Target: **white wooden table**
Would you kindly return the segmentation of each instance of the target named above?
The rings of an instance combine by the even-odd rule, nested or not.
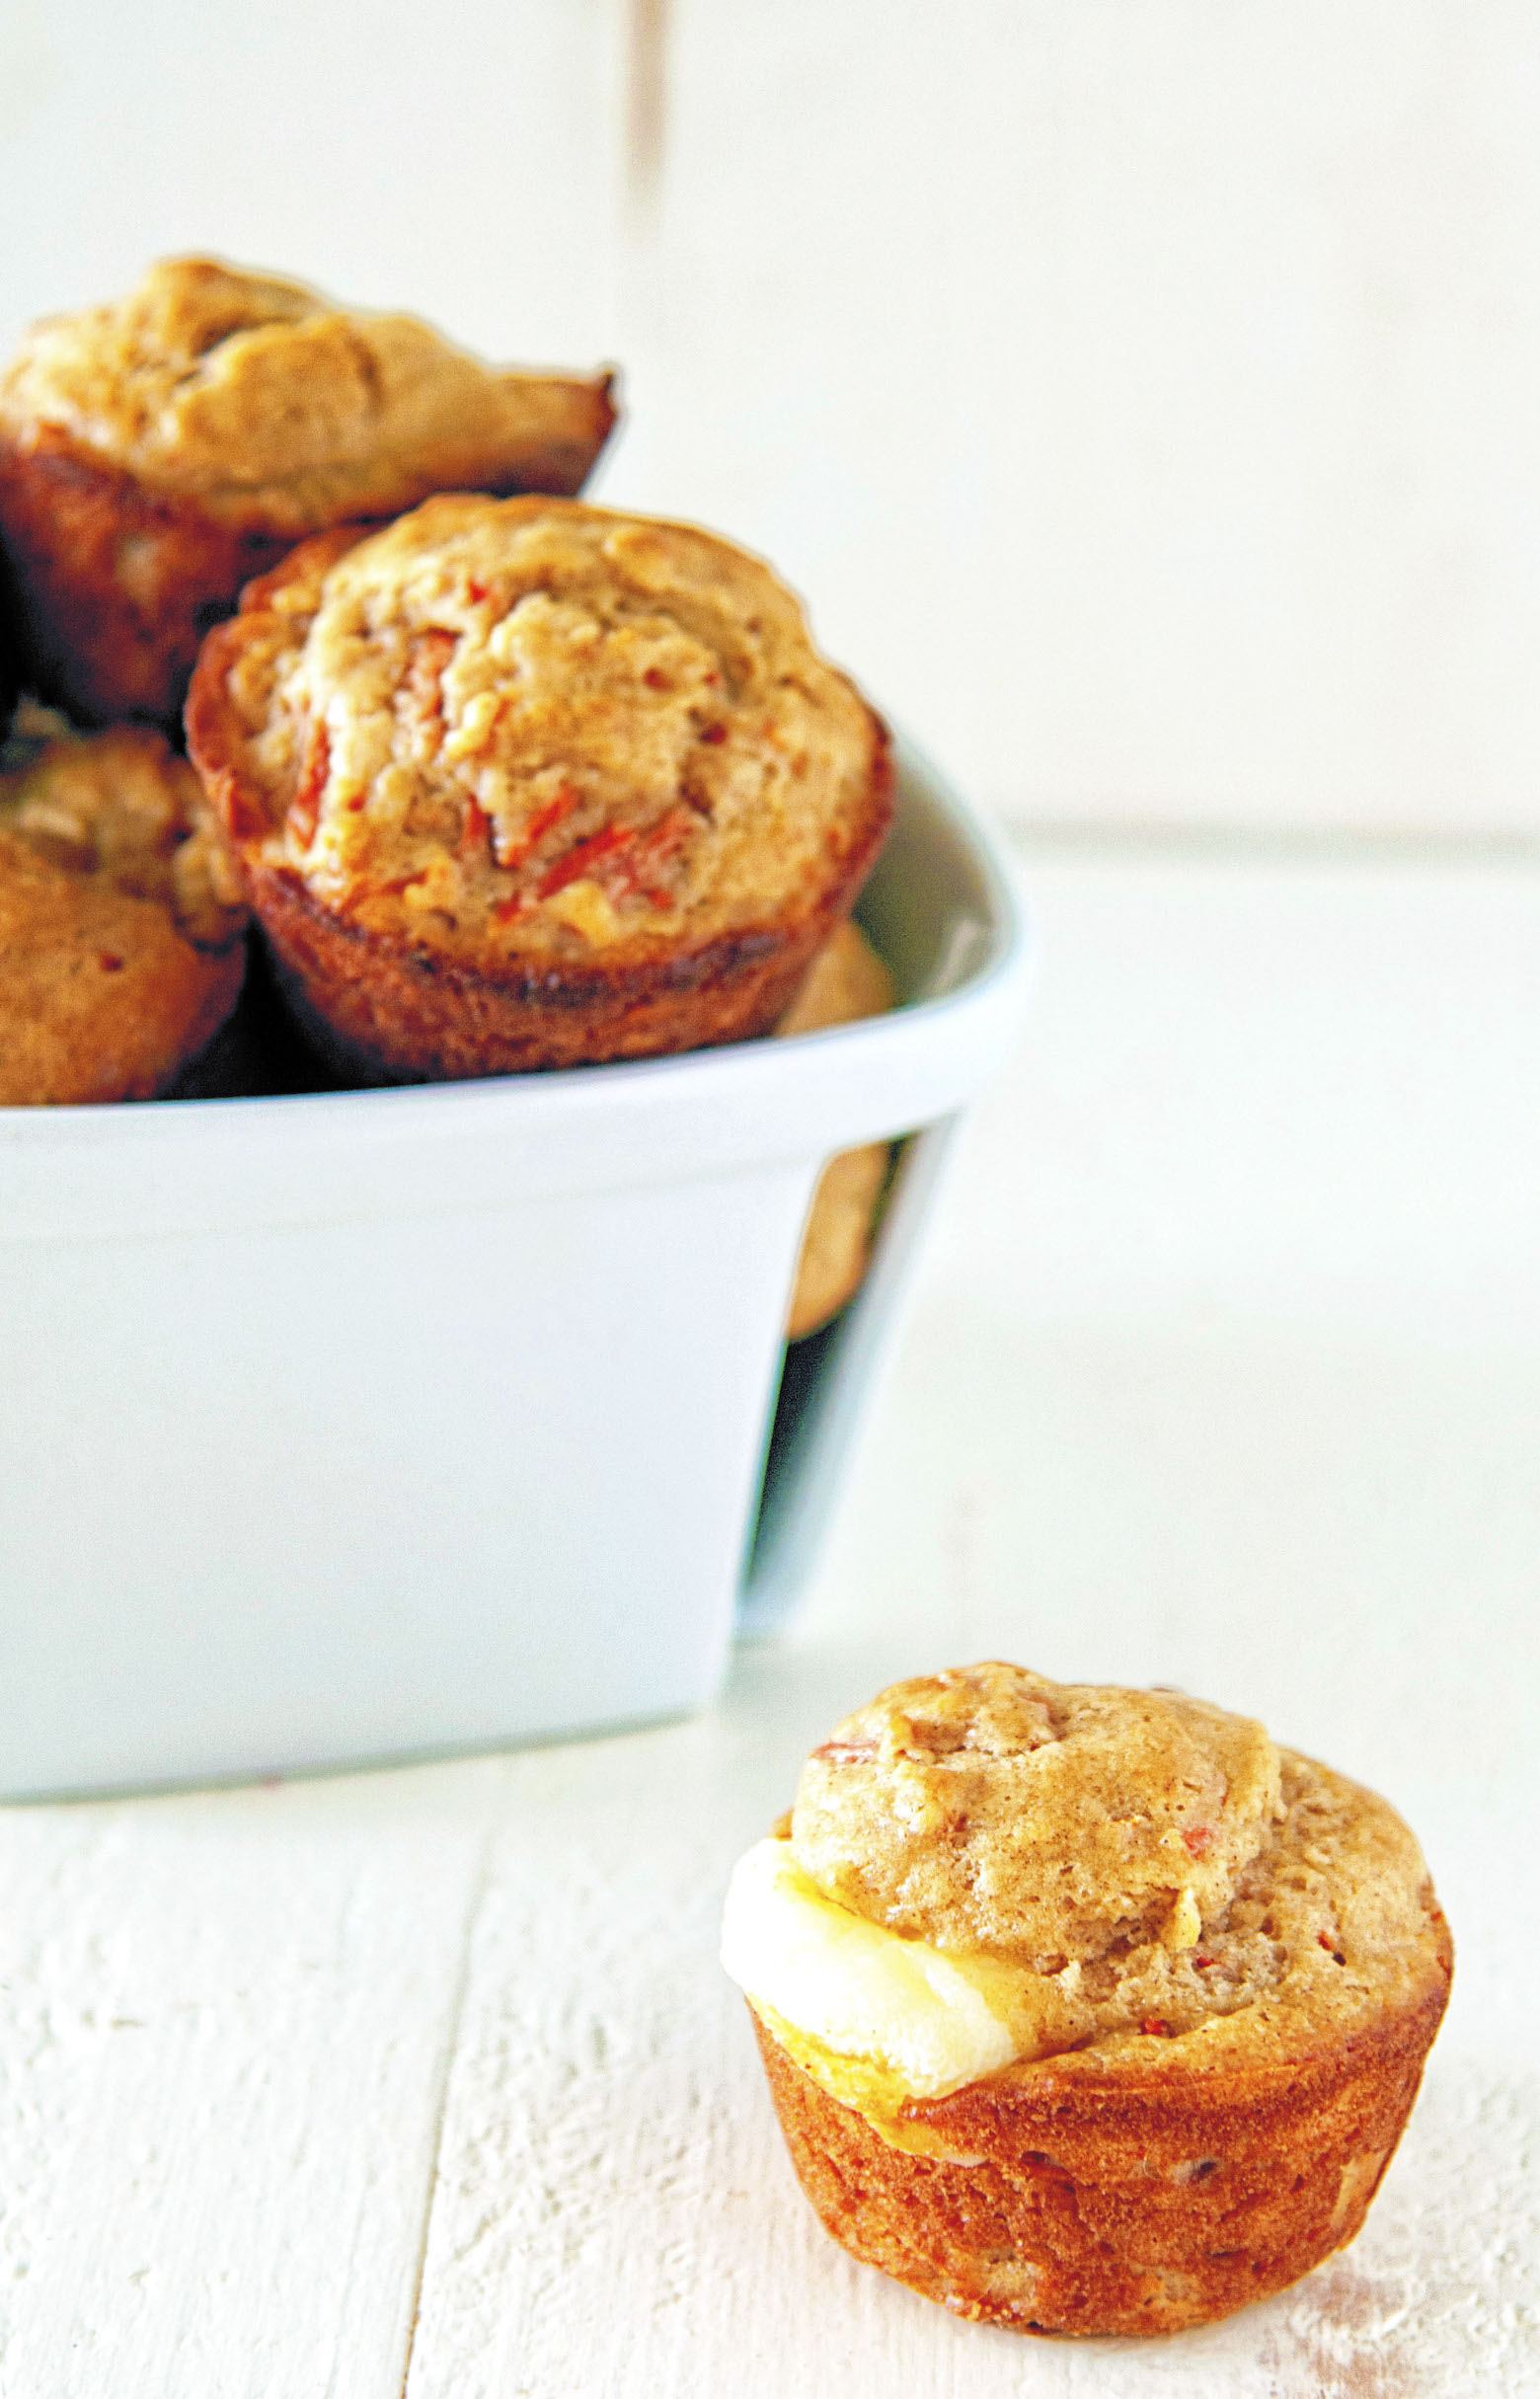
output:
[[[965,1149],[911,1323],[804,1628],[790,1642],[740,1655],[725,1702],[701,1722],[592,1743],[243,1791],[10,1811],[0,1817],[0,2394],[18,2399],[557,2399],[558,2394],[961,2395],[1180,2392],[1246,2399],[1396,2399],[1540,2391],[1540,2081],[1534,2050],[1536,1586],[1540,1577],[1540,874],[1469,863],[1108,859],[1029,858],[1045,962],[1030,1036]],[[729,1863],[788,1801],[800,1755],[839,1713],[893,1675],[995,1653],[1063,1676],[1173,1681],[1267,1718],[1277,1734],[1385,1788],[1421,1832],[1457,1934],[1456,1995],[1413,2126],[1361,2240],[1302,2285],[1210,2332],[1159,2344],[1043,2345],[959,2323],[848,2261],[812,2222],[779,2144],[739,2002],[714,1965],[716,1918]]]

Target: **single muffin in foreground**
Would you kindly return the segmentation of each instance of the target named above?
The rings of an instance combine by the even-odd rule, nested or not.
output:
[[[192,769],[150,729],[127,726],[80,738],[48,713],[24,704],[10,742],[0,752],[0,1105],[75,1104],[151,1098],[167,1092],[213,1038],[236,1003],[244,973],[246,914],[233,865]]]
[[[188,697],[188,745],[237,851],[253,904],[292,1000],[327,1051],[366,1080],[451,1079],[681,1050],[767,1033],[859,889],[889,822],[890,777],[886,731],[857,691],[813,650],[798,603],[762,563],[704,531],[560,500],[440,497],[370,537],[341,531],[304,545],[244,594],[240,613],[207,639]]]
[[[175,730],[191,668],[206,627],[232,611],[242,586],[303,538],[346,520],[387,519],[440,490],[578,492],[615,422],[607,374],[588,378],[490,368],[413,317],[341,309],[304,285],[198,257],[160,262],[122,301],[45,319],[30,331],[0,385],[0,529],[18,587],[30,681],[86,722],[145,717]]]
[[[868,1272],[877,1220],[891,1162],[892,1144],[882,1140],[839,1153],[824,1168],[815,1187],[798,1260],[787,1325],[787,1340],[802,1340],[825,1326],[852,1298]],[[794,1001],[775,1029],[778,1037],[791,1038],[886,1013],[894,1004],[893,982],[887,968],[856,924],[848,921],[837,928],[814,959]]]
[[[957,2313],[1028,2332],[1094,2335],[1163,2333],[1209,2322],[1291,2283],[1356,2234],[1406,2122],[1449,1993],[1452,1947],[1416,1840],[1384,1800],[1272,1741],[1260,1725],[1171,1692],[1055,1684],[1015,1665],[992,1663],[896,1684],[852,1716],[807,1760],[791,1819],[734,1870],[724,1926],[724,1965],[747,1994],[771,2090],[800,2181],[828,2230],[854,2254]]]

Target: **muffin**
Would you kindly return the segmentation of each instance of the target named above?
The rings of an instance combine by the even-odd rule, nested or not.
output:
[[[0,759],[0,1104],[85,1103],[150,1098],[167,1092],[215,1035],[237,1001],[245,964],[244,909],[231,862],[192,769],[150,729],[123,726],[89,737],[76,736],[45,712],[25,707]]]
[[[362,1080],[440,1079],[587,1063],[732,1041],[770,1031],[819,946],[850,907],[891,813],[886,734],[851,684],[813,651],[798,604],[762,564],[701,530],[557,500],[440,497],[368,538],[342,530],[305,545],[244,594],[240,613],[208,637],[189,693],[188,744],[235,846],[252,902],[293,1000],[316,1039]]]
[[[891,1144],[883,1140],[838,1154],[823,1170],[814,1191],[799,1256],[787,1328],[788,1341],[800,1340],[822,1328],[845,1306],[862,1283],[869,1264],[875,1227],[891,1161]],[[893,1006],[893,986],[886,968],[855,923],[840,925],[813,962],[793,1004],[775,1030],[781,1038],[807,1034],[884,1013]]]
[[[748,1996],[774,2100],[800,2181],[828,2230],[857,2256],[959,2314],[1029,2332],[1097,2335],[1168,2332],[1214,2320],[1292,2282],[1356,2234],[1405,2124],[1447,1999],[1453,1952],[1415,1839],[1385,1801],[1272,1741],[1260,1725],[1174,1693],[1059,1684],[994,1662],[896,1684],[841,1724],[806,1763],[792,1817],[738,1864],[728,1900],[723,1962]]]
[[[44,320],[31,331],[0,385],[0,529],[20,593],[32,680],[76,716],[99,725],[134,715],[176,728],[189,675],[205,629],[233,609],[241,587],[306,536],[346,520],[387,519],[440,490],[578,492],[614,423],[607,376],[584,379],[491,369],[411,317],[343,310],[302,285],[197,258],[161,262],[123,301]]]

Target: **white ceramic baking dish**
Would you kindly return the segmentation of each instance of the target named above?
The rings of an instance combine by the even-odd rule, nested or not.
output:
[[[902,752],[896,825],[859,912],[895,973],[903,1003],[888,1017],[812,1035],[618,1066],[447,1086],[0,1114],[0,1793],[22,1797],[280,1771],[572,1733],[692,1710],[715,1691],[734,1630],[775,1624],[807,1581],[956,1117],[1001,1054],[1018,1013],[1025,961],[1006,872],[987,833],[912,753]],[[867,1286],[836,1328],[794,1351],[772,1441],[784,1317],[801,1229],[820,1161],[839,1147],[919,1129],[906,1148]]]

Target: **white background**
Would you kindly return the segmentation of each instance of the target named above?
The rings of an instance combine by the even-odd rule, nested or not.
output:
[[[519,0],[428,11],[417,0],[156,0],[148,7],[10,0],[0,22],[0,349],[32,315],[116,294],[158,253],[199,247],[292,271],[355,302],[412,307],[494,357],[624,364],[630,420],[599,495],[700,518],[764,550],[809,597],[822,638],[972,791],[1018,821],[1540,835],[1540,511],[1533,465],[1540,397],[1540,17],[1526,0]]]

